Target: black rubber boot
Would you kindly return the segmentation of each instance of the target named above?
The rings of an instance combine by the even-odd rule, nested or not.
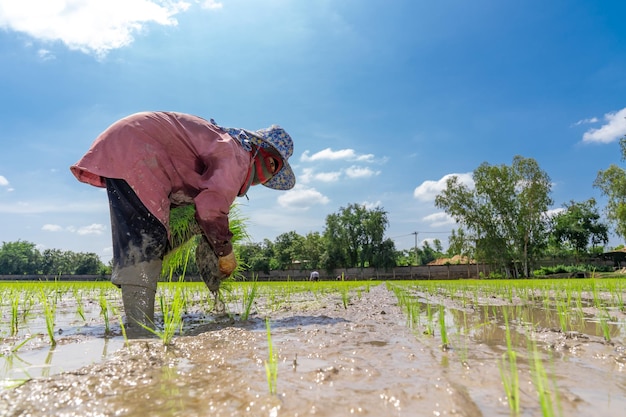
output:
[[[156,291],[152,289],[144,287],[132,285],[121,285],[124,308],[126,315],[126,337],[133,338],[154,337],[154,333],[149,330],[154,328],[154,311],[155,295]]]

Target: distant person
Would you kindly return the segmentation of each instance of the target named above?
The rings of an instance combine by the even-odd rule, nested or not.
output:
[[[121,288],[127,325],[141,332],[144,326],[153,327],[155,294],[164,256],[170,248],[169,209],[179,206],[195,204],[197,221],[207,243],[215,257],[215,274],[220,280],[231,275],[237,265],[231,242],[232,234],[229,229],[229,209],[237,196],[244,196],[251,185],[263,184],[267,187],[280,190],[289,190],[295,185],[295,176],[287,160],[293,153],[293,139],[280,127],[275,125],[258,131],[223,127],[199,117],[175,112],[143,112],[128,116],[116,122],[99,135],[87,153],[70,169],[79,181],[107,189],[110,210],[113,247],[113,268],[111,282]]]
[[[317,271],[312,271],[310,275],[310,281],[319,281],[319,272]]]

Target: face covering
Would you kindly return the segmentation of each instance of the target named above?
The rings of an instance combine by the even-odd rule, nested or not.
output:
[[[243,196],[251,185],[263,184],[270,179],[282,168],[282,159],[277,157],[275,153],[264,148],[259,147],[254,150],[256,152],[243,185],[238,194],[238,196]]]

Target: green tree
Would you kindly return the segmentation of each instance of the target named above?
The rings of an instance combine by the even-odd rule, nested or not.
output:
[[[41,254],[34,243],[19,240],[15,242],[3,242],[0,252],[0,274],[24,274],[28,275],[40,273],[40,269],[42,265],[42,258]]]
[[[271,267],[272,259],[274,255],[273,243],[269,239],[265,239],[262,243],[245,243],[236,245],[236,248],[244,270],[263,272],[269,274]]]
[[[76,257],[75,262],[73,273],[77,275],[93,275],[98,274],[102,272],[104,268],[103,264],[95,253],[78,253]]]
[[[612,164],[605,170],[599,171],[593,185],[601,190],[602,194],[607,197],[606,216],[609,221],[613,226],[616,234],[626,239],[626,171],[617,165]],[[622,151],[622,160],[626,159],[626,137],[621,139],[620,143]]]
[[[325,249],[321,261],[325,269],[329,271],[339,267],[344,267],[348,265],[347,246],[346,235],[342,229],[342,222],[339,214],[335,213],[327,216],[326,219],[326,226],[324,232],[324,239]]]
[[[475,238],[467,233],[464,229],[458,228],[456,231],[452,230],[449,239],[449,245],[448,249],[447,254],[450,257],[457,255],[464,257],[466,257],[469,261],[475,257],[475,248],[474,244]]]
[[[296,261],[303,261],[303,250],[304,238],[294,231],[290,231],[277,236],[274,242],[274,254],[275,258],[278,262],[279,269],[284,269],[288,268]]]
[[[306,261],[306,266],[311,269],[319,269],[322,265],[322,258],[324,251],[324,241],[322,235],[318,232],[309,232],[304,238],[302,253],[303,261]]]
[[[363,205],[351,204],[346,207],[342,207],[338,213],[327,216],[324,237],[326,248],[324,263],[326,268],[331,269],[339,267],[376,266],[379,262],[386,265],[391,261],[395,262],[395,251],[389,251],[389,243],[383,244],[384,233],[388,225],[387,212],[380,208],[368,209]],[[384,251],[386,259],[381,258],[381,251]]]
[[[573,250],[577,260],[582,255],[587,253],[590,243],[594,249],[599,244],[606,245],[608,242],[608,226],[600,221],[600,216],[597,208],[595,199],[592,198],[583,202],[578,202],[570,201],[570,203],[564,205],[565,210],[559,213],[552,218],[552,232],[555,242]]]
[[[65,274],[101,274],[107,271],[107,267],[103,264],[98,256],[94,253],[78,253],[70,251],[62,251],[58,249],[45,249],[42,254],[36,247],[34,243],[19,240],[15,242],[4,242],[0,250],[0,274],[25,274],[29,275],[44,274],[52,274],[56,275]]]
[[[545,213],[552,202],[550,197],[551,185],[549,177],[538,165],[534,159],[515,156],[511,166],[503,165],[495,166],[483,163],[473,173],[475,188],[471,189],[459,181],[458,177],[454,176],[447,181],[446,189],[435,198],[435,205],[448,213],[462,226],[477,237],[476,256],[501,268],[507,276],[529,276],[533,264],[546,245],[548,232]]]
[[[392,268],[396,266],[396,255],[395,244],[392,239],[388,238],[377,245],[377,246],[373,252],[373,256],[371,261],[370,266],[377,268],[382,268],[387,269]]]
[[[430,243],[428,241],[424,241],[421,248],[418,248],[419,265],[425,265],[437,259],[437,253],[435,249],[431,247]]]
[[[415,249],[404,249],[395,251],[394,256],[396,266],[410,266],[415,264]]]
[[[65,274],[71,274],[73,270],[72,265],[72,260],[68,254],[58,249],[45,249],[42,254],[41,267],[41,273],[47,275],[52,274],[56,275]]]

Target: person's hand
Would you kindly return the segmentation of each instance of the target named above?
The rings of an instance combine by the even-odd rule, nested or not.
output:
[[[233,273],[237,266],[237,262],[233,251],[232,250],[229,254],[218,258],[218,267],[220,272],[225,275],[229,276]]]

